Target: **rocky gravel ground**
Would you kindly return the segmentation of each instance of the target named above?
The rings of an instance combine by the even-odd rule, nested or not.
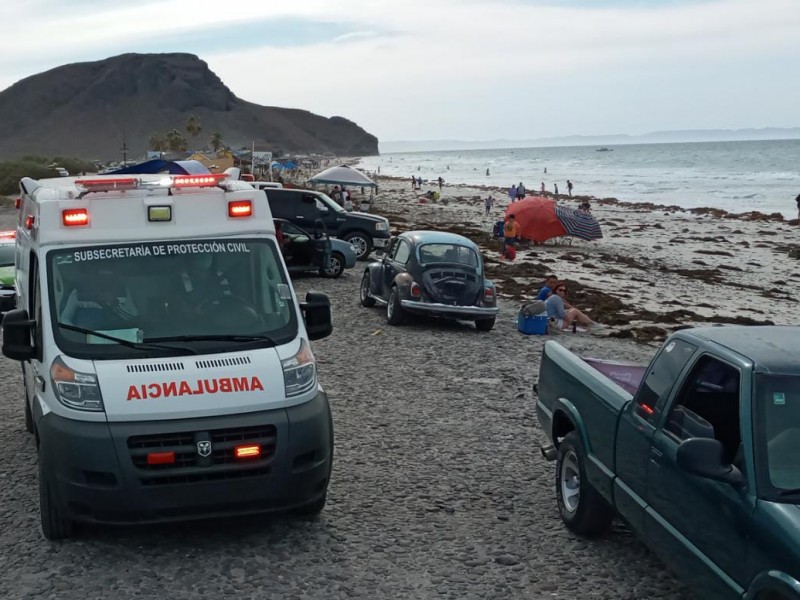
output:
[[[320,518],[313,522],[277,517],[242,518],[134,528],[84,528],[77,539],[55,544],[43,540],[39,528],[36,455],[33,440],[24,430],[20,373],[16,363],[0,360],[0,599],[69,599],[320,598],[496,598],[689,599],[689,593],[620,522],[604,538],[588,541],[568,533],[559,520],[554,497],[554,467],[539,456],[538,445],[545,440],[535,418],[532,388],[544,339],[516,333],[514,304],[505,302],[495,330],[479,334],[471,324],[418,321],[402,327],[388,328],[381,309],[364,309],[356,301],[361,271],[355,268],[336,281],[306,278],[295,282],[299,295],[312,288],[330,294],[336,327],[333,336],[314,343],[322,382],[331,398],[336,432],[335,458],[328,505]],[[562,333],[558,339],[578,353],[641,360],[652,350],[630,341]]]

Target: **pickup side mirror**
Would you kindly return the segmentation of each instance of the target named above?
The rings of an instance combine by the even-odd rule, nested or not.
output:
[[[6,313],[2,322],[2,354],[12,360],[25,361],[29,360],[35,356],[35,350],[31,341],[31,332],[35,323],[29,319],[29,316],[26,309],[16,309]]]
[[[305,319],[306,329],[310,340],[315,340],[324,338],[330,335],[333,329],[332,323],[330,302],[327,295],[323,293],[312,291],[307,292],[305,302],[300,302],[300,307]]]
[[[723,444],[717,439],[696,437],[685,440],[678,446],[676,457],[677,465],[683,470],[691,474],[710,479],[727,483],[738,489],[745,485],[745,477],[738,468],[726,462],[724,458],[725,450]]]

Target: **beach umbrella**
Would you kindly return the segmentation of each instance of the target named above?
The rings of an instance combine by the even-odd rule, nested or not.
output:
[[[567,235],[580,238],[589,241],[602,238],[603,236],[601,228],[594,216],[588,211],[572,209],[557,205],[555,209],[557,217],[566,231]]]
[[[520,237],[537,242],[541,242],[567,234],[566,230],[556,213],[556,203],[553,199],[535,196],[531,196],[509,204],[506,210],[506,217],[514,215],[520,229]]]
[[[377,187],[377,185],[362,172],[349,166],[343,165],[329,168],[315,175],[309,179],[309,182],[314,183],[335,184],[339,185],[363,187]]]

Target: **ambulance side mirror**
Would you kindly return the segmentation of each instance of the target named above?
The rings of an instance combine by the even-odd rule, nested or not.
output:
[[[304,317],[307,332],[310,340],[315,340],[324,338],[330,335],[333,329],[332,323],[330,302],[328,296],[323,293],[312,291],[307,292],[305,302],[300,302],[300,307]]]
[[[35,323],[29,319],[27,310],[23,309],[16,309],[6,313],[2,322],[2,354],[8,358],[13,360],[24,361],[29,360],[35,356],[35,350],[31,341],[31,332]]]

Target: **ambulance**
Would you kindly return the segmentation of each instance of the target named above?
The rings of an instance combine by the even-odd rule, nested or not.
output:
[[[225,174],[175,175],[161,174],[22,180],[16,241],[18,307],[4,315],[2,353],[22,364],[26,428],[34,434],[38,455],[41,524],[44,537],[53,540],[71,537],[80,522],[126,524],[194,519],[280,510],[313,517],[323,509],[332,465],[333,429],[328,399],[320,384],[310,342],[332,333],[330,302],[325,294],[308,292],[303,303],[297,300],[277,243],[271,212],[264,192]]]

